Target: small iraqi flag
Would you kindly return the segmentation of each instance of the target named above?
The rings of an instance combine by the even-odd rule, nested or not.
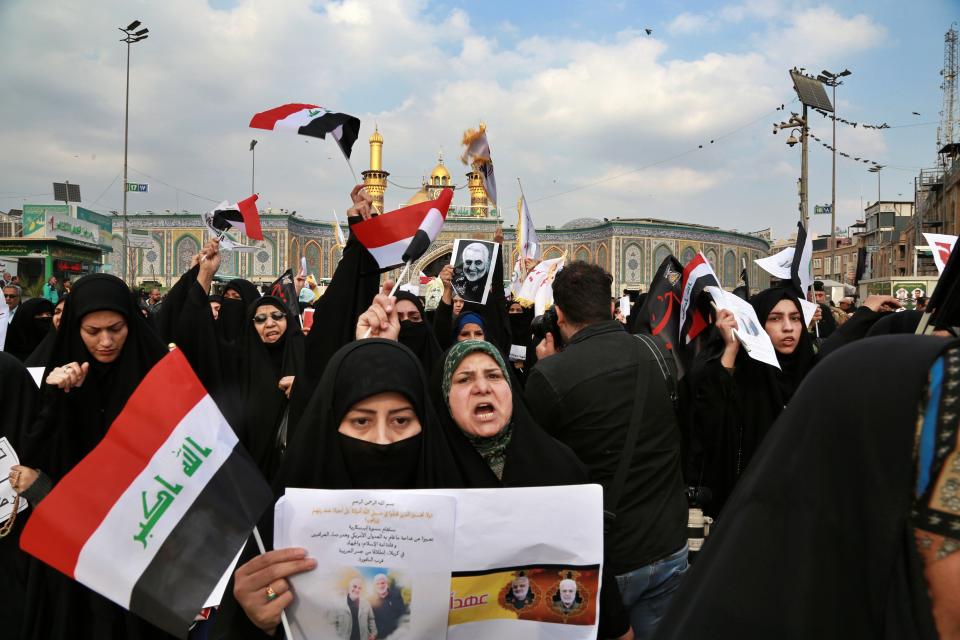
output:
[[[709,323],[697,306],[698,301],[706,286],[721,287],[720,283],[704,254],[700,252],[684,267],[682,279],[682,293],[679,323],[680,335],[685,337],[685,342],[689,343],[707,327]]]
[[[350,158],[352,148],[358,137],[361,123],[358,118],[344,113],[336,113],[317,105],[309,104],[293,103],[280,106],[254,115],[250,122],[249,127],[270,130],[288,130],[299,134],[314,137],[325,138],[328,133],[336,140],[346,158]]]
[[[259,517],[274,499],[270,488],[179,350],[173,350],[154,366],[135,391],[101,442],[56,485],[53,490],[37,507],[22,532],[20,544],[23,550],[160,628],[185,639],[190,625],[246,540]]]
[[[453,190],[444,188],[437,199],[412,205],[365,220],[351,226],[351,232],[369,251],[382,269],[388,269],[417,259],[424,254],[433,240],[440,232],[453,197]]]
[[[225,232],[232,228],[239,230],[251,239],[264,240],[256,202],[259,196],[255,194],[234,204],[223,201],[208,215],[209,219],[208,224],[212,229],[221,232]]]

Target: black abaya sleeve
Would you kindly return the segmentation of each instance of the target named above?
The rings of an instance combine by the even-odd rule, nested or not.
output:
[[[191,284],[196,282],[199,271],[199,266],[194,266],[182,275],[175,285],[169,290],[154,321],[154,326],[164,343],[175,341],[177,327],[182,309],[186,303]]]
[[[872,326],[887,314],[876,312],[866,307],[861,307],[822,344],[819,355],[823,358],[844,346],[865,337]]]
[[[351,234],[329,286],[321,297],[314,305],[315,310],[313,327],[305,340],[305,366],[302,374],[296,377],[291,397],[289,420],[292,425],[296,424],[322,375],[327,363],[336,351],[355,339],[356,324],[359,317],[368,308],[379,289],[380,278],[379,265],[366,248]],[[361,218],[356,216],[349,219],[350,226],[359,222]]]
[[[439,303],[434,315],[433,326],[434,333],[442,350],[448,349],[453,343],[452,333],[453,329],[452,316],[453,318],[452,306],[441,300]]]

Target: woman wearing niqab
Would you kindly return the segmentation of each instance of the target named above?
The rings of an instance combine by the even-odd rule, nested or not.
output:
[[[54,308],[54,304],[45,298],[31,298],[21,303],[13,319],[8,326],[4,351],[12,355],[22,362],[26,360],[30,355],[51,331]]]
[[[398,304],[402,301],[406,301],[413,305],[420,320],[402,319],[400,325],[399,342],[407,347],[417,355],[425,371],[431,372],[442,354],[440,346],[436,339],[432,325],[428,319],[424,306],[419,297],[407,291],[400,290],[395,296]]]
[[[763,329],[769,333],[782,323],[792,323],[792,347],[774,344],[780,369],[753,359],[738,344],[729,332],[732,314],[720,312],[713,341],[696,358],[686,380],[691,396],[686,415],[688,434],[686,471],[687,481],[697,487],[708,488],[713,496],[703,507],[707,514],[716,517],[740,476],[747,467],[755,451],[816,361],[811,338],[803,325],[803,314],[795,290],[787,287],[773,287],[754,295],[750,300]],[[776,307],[776,321],[771,328],[766,326]],[[732,353],[732,362],[724,362]]]
[[[152,367],[166,352],[165,346],[148,326],[123,281],[109,274],[90,274],[76,281],[66,306],[51,356],[43,375],[42,404],[38,418],[23,435],[21,460],[24,465],[37,469],[56,483],[98,444],[133,392]],[[167,638],[171,637],[103,597],[36,560],[31,559],[22,637],[29,639],[126,639]],[[97,329],[96,337],[88,335],[91,328]],[[109,326],[101,320],[109,318]]]
[[[399,489],[463,487],[462,476],[452,461],[445,437],[429,400],[425,375],[416,355],[396,341],[373,338],[354,342],[340,349],[331,359],[299,425],[274,481],[275,494],[279,498],[287,487],[333,489]],[[420,425],[420,432],[386,444],[364,440],[344,434],[342,426],[356,404],[385,393],[398,394],[408,402]],[[228,588],[216,622],[214,637],[236,639],[269,637],[252,622],[236,598],[232,584]],[[272,549],[273,531],[273,513],[271,509],[261,520],[259,529],[267,549]],[[252,540],[239,563],[238,576],[257,554]],[[278,581],[268,581],[264,585],[255,584],[257,603],[268,586],[281,593]],[[283,631],[274,624],[278,637]],[[310,568],[305,563],[301,570]]]
[[[936,337],[886,336],[864,339],[842,349],[843,356],[826,358],[807,378],[756,453],[659,626],[655,640],[757,640],[769,638],[843,640],[927,640],[956,638],[960,623],[960,590],[955,587],[960,568],[959,515],[955,489],[960,481],[957,444],[956,387],[960,379],[960,354],[955,343]],[[850,377],[850,371],[890,371],[890,362],[897,362],[896,374]],[[810,408],[823,415],[845,415],[843,420],[815,419]],[[849,411],[850,397],[860,400],[857,411]]]

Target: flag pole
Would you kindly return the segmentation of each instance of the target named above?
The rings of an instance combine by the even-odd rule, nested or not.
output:
[[[519,177],[516,178],[521,192],[521,204],[518,208],[517,241],[522,278],[526,278],[527,272],[526,273],[525,259],[521,235],[523,213],[522,212],[522,207],[525,202],[525,196],[523,190],[521,181]]]
[[[347,164],[350,170],[355,184],[360,184],[361,182],[356,171],[355,170],[349,157],[346,153],[342,146],[337,141],[336,144],[340,149]],[[378,214],[384,213],[373,203],[373,208],[374,212]],[[363,190],[366,191],[365,187]]]
[[[413,261],[409,261],[405,263],[404,268],[401,273],[396,280],[392,289],[389,294],[389,297],[393,297],[396,293],[403,279],[406,275]],[[364,333],[363,339],[369,338],[372,331],[372,326]]]
[[[288,640],[294,640],[285,610],[281,610],[281,622],[285,635]],[[253,530],[253,533],[256,543],[261,554],[265,554],[266,550],[261,536],[256,525]]]

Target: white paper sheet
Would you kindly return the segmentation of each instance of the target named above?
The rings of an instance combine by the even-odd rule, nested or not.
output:
[[[791,279],[791,270],[795,249],[794,247],[789,247],[769,257],[754,260],[755,263],[771,275],[779,279],[787,280]]]
[[[798,298],[798,301],[801,307],[803,314],[805,327],[810,327],[813,318],[819,306],[817,303],[811,302],[803,298]]]
[[[38,388],[41,387],[43,374],[45,367],[27,367],[27,369],[34,381]]]
[[[775,350],[771,340],[760,322],[752,305],[736,295],[716,287],[706,287],[705,289],[713,298],[718,309],[727,310],[733,313],[737,322],[738,328],[735,332],[736,337],[747,351],[748,355],[752,358],[780,369]]]
[[[512,362],[525,362],[527,353],[527,347],[522,345],[511,344],[509,355],[509,360]]]
[[[12,446],[6,437],[1,437],[0,442],[0,524],[6,522],[13,513],[13,504],[16,493],[11,486],[8,479],[11,467],[20,463],[18,457]],[[27,500],[21,496],[18,507],[18,514],[28,507]]]
[[[629,295],[625,295],[619,299],[619,308],[622,315],[625,320],[630,314],[630,300]]]
[[[364,624],[372,616],[371,607],[378,603],[376,585],[385,577],[390,591],[409,611],[400,617],[398,629],[389,635],[390,640],[407,640],[445,637],[457,501],[453,497],[396,491],[337,491],[288,488],[275,507],[274,548],[303,547],[318,563],[317,569],[292,577],[291,583],[297,597],[286,612],[296,639],[349,637],[351,619],[347,593],[356,585],[360,586],[359,604],[362,638],[367,638],[370,627]]]

